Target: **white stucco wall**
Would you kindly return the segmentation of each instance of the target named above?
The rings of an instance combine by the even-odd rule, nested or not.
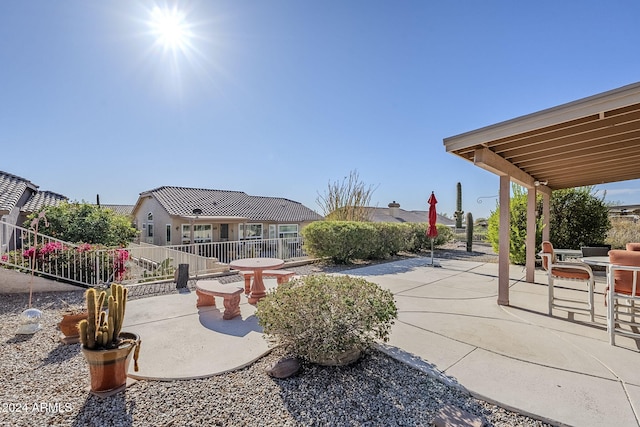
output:
[[[82,290],[82,288],[42,278],[11,270],[0,268],[0,294],[25,293],[29,292],[31,280],[33,283],[33,292],[44,292],[67,291]]]

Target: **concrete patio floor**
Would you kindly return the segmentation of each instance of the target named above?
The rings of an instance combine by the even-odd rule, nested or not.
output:
[[[521,266],[511,266],[510,306],[497,306],[497,264],[452,260],[436,260],[440,267],[429,266],[430,258],[416,258],[349,270],[345,274],[361,276],[394,292],[399,312],[389,343],[381,347],[389,354],[419,368],[440,372],[478,397],[555,424],[578,426],[639,426],[636,408],[640,403],[640,372],[635,365],[640,359],[640,342],[617,336],[616,346],[609,346],[606,328],[604,298],[604,276],[598,276],[596,286],[596,320],[591,323],[587,315],[555,310],[553,316],[547,315],[547,294],[546,277],[543,271],[536,272],[536,283],[524,283],[525,272]],[[133,300],[127,306],[126,330],[140,333],[143,343],[140,358],[141,371],[132,375],[140,378],[165,379],[209,376],[247,365],[269,351],[254,315],[255,308],[242,299],[242,316],[228,321],[221,320],[221,308],[196,309],[194,293]],[[563,282],[555,283],[574,297],[586,299],[586,287],[581,283]],[[166,340],[176,340],[171,353],[167,351]],[[266,280],[267,286],[275,286],[275,280]]]

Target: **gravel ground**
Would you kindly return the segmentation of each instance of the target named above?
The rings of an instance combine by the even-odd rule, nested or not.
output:
[[[356,363],[345,367],[327,367],[305,364],[298,375],[284,380],[271,378],[263,371],[284,355],[277,349],[250,366],[234,372],[205,379],[168,382],[140,381],[110,398],[99,398],[89,393],[88,368],[77,344],[64,346],[58,342],[59,332],[56,327],[67,304],[80,308],[83,302],[82,291],[35,295],[33,305],[43,311],[42,330],[31,336],[16,336],[20,312],[26,307],[28,295],[3,295],[0,301],[0,377],[2,381],[0,392],[0,426],[191,426],[429,426],[439,409],[448,404],[481,417],[488,426],[542,426],[546,424],[476,399],[376,350],[371,350]],[[175,285],[138,287],[135,298],[175,291]],[[341,270],[346,267],[316,264],[295,268],[301,273]],[[225,281],[240,281],[240,275],[226,276]],[[478,253],[478,259],[491,254]]]

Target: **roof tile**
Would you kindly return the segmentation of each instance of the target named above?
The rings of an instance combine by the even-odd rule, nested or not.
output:
[[[319,220],[323,217],[300,203],[283,198],[274,197],[252,196],[242,192],[234,191],[163,186],[141,194],[152,194],[170,215],[183,216],[192,215],[194,209],[202,209],[202,216],[234,216],[245,217],[253,221],[260,221],[289,222],[296,223],[306,221]]]

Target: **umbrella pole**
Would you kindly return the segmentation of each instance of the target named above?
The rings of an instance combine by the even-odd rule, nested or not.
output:
[[[434,261],[433,244],[433,238],[430,238],[431,242],[431,265],[434,266]]]

